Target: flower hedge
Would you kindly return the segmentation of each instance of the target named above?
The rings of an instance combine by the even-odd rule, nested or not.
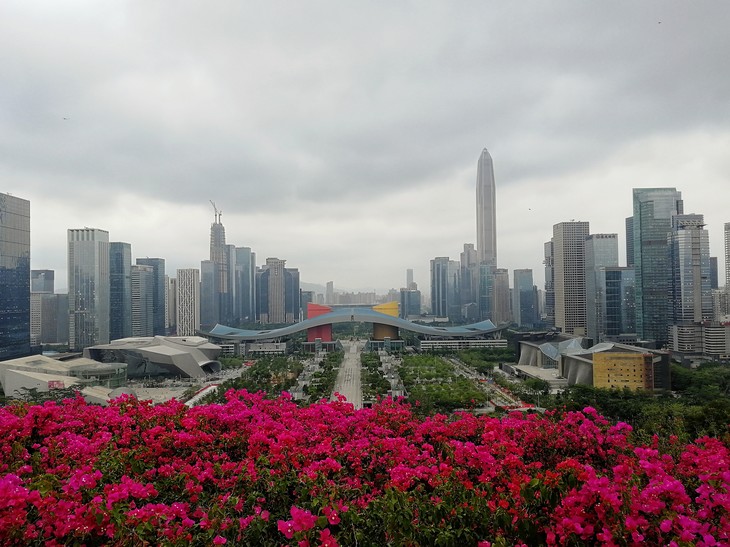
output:
[[[703,438],[683,447],[673,439],[656,439],[652,446],[634,446],[628,424],[611,425],[593,410],[543,416],[514,413],[501,419],[463,414],[418,419],[407,405],[388,400],[371,409],[356,410],[341,401],[298,407],[286,395],[272,401],[244,391],[230,391],[226,403],[189,408],[176,401],[157,406],[126,397],[105,408],[89,405],[79,399],[56,403],[0,407],[0,543],[4,545],[385,545],[721,545],[730,543],[730,451],[720,439]]]

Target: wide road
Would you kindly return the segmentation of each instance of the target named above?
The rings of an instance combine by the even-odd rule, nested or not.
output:
[[[355,341],[342,341],[344,352],[344,358],[339,370],[335,383],[334,392],[344,395],[349,403],[352,403],[355,409],[362,408],[361,367],[360,356],[365,343],[364,341],[357,340]]]

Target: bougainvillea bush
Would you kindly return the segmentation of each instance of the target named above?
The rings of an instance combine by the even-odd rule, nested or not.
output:
[[[379,545],[721,545],[730,543],[730,451],[721,439],[702,438],[688,445],[657,437],[651,446],[635,446],[628,424],[610,424],[592,409],[543,416],[515,413],[501,419],[464,414],[418,418],[407,405],[387,400],[371,409],[356,410],[341,401],[298,407],[286,395],[272,401],[244,391],[230,391],[226,403],[189,408],[176,401],[157,406],[126,397],[105,408],[87,405],[80,399],[44,404],[0,407],[0,543],[4,545]]]

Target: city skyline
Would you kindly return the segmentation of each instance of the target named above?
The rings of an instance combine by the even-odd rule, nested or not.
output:
[[[555,224],[573,219],[589,222],[596,233],[619,233],[620,265],[626,264],[623,219],[632,214],[631,188],[674,187],[683,192],[687,211],[705,215],[711,255],[719,258],[720,280],[725,270],[723,244],[727,187],[730,134],[729,78],[723,57],[730,43],[725,27],[730,5],[671,2],[584,6],[565,3],[502,7],[489,3],[454,6],[424,6],[416,13],[407,5],[353,7],[324,1],[316,6],[289,6],[290,19],[281,19],[277,5],[213,8],[180,1],[173,22],[160,6],[119,1],[103,8],[83,1],[59,8],[34,2],[5,2],[0,8],[0,43],[16,54],[0,61],[6,84],[0,98],[0,170],[6,191],[32,202],[32,269],[55,269],[57,291],[66,290],[65,230],[85,225],[108,231],[114,241],[130,242],[134,257],[163,257],[169,272],[198,266],[207,257],[211,199],[222,207],[228,242],[253,249],[261,261],[277,255],[300,269],[302,281],[353,290],[401,288],[407,268],[420,288],[428,287],[429,260],[436,256],[456,257],[465,243],[476,243],[474,195],[475,159],[485,146],[494,158],[500,269],[533,269],[537,286],[543,286],[542,247]]]

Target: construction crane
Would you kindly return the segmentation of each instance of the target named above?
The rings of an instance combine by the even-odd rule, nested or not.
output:
[[[211,200],[209,200],[214,209],[215,221],[215,223],[220,223],[220,219],[222,214],[222,211],[218,210],[216,204]]]

